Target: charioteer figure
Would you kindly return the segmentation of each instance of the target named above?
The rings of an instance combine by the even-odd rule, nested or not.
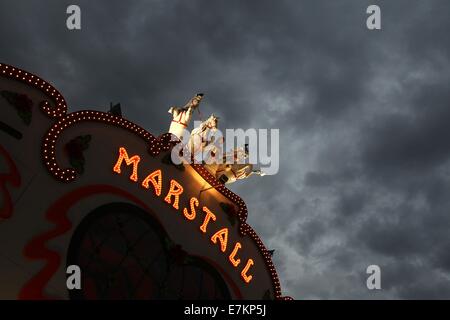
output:
[[[203,93],[197,93],[183,108],[172,107],[167,111],[171,114],[173,118],[169,129],[169,133],[173,134],[182,140],[183,132],[188,126],[193,114],[194,110],[198,108],[201,101],[204,95]]]

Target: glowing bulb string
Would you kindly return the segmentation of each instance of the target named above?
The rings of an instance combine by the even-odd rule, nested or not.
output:
[[[172,146],[178,142],[174,142],[171,134],[167,133],[157,138],[139,126],[129,121],[117,116],[108,113],[96,111],[79,111],[67,114],[67,105],[64,98],[57,89],[41,78],[31,73],[6,64],[0,63],[0,76],[12,79],[23,83],[38,90],[48,97],[48,100],[44,100],[39,103],[40,108],[43,113],[52,118],[57,120],[49,129],[45,135],[41,146],[43,162],[50,174],[60,181],[69,182],[76,179],[76,171],[72,168],[63,169],[57,164],[56,157],[56,141],[64,130],[73,125],[82,122],[98,122],[119,127],[133,133],[147,142],[148,146],[148,153],[152,156],[156,156],[163,151],[168,151]],[[210,185],[214,187],[239,208],[237,214],[239,222],[239,230],[242,235],[249,235],[255,242],[263,255],[267,267],[272,277],[274,288],[274,297],[277,299],[291,299],[288,297],[282,297],[279,280],[273,264],[270,255],[259,237],[250,226],[246,223],[247,215],[247,209],[245,204],[241,198],[220,184],[218,180],[207,171],[202,165],[191,165]]]

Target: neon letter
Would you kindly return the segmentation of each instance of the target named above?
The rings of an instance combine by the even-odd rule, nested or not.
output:
[[[247,273],[251,266],[254,265],[254,261],[252,259],[248,259],[246,266],[244,268],[241,273],[241,276],[246,283],[249,283],[252,279],[252,275],[247,275]]]
[[[113,166],[113,171],[119,174],[121,173],[121,165],[124,159],[127,165],[133,164],[133,170],[131,175],[130,176],[130,180],[137,182],[138,178],[137,174],[138,164],[141,158],[137,155],[133,156],[134,157],[129,158],[126,150],[124,147],[120,147],[119,150],[119,157],[114,167]]]
[[[216,216],[205,206],[204,205],[203,210],[206,214],[203,224],[200,226],[200,230],[204,233],[206,233],[206,229],[208,224],[211,218],[214,222],[216,220]]]
[[[149,189],[149,182],[151,182],[154,188],[155,193],[158,197],[159,196],[161,195],[162,185],[162,173],[160,169],[156,170],[150,174],[143,180],[142,185],[144,188]],[[157,177],[157,182],[156,180]]]
[[[190,209],[191,213],[189,215],[188,209],[186,208],[183,209],[183,213],[185,217],[189,220],[194,220],[196,216],[196,212],[195,207],[197,207],[199,206],[199,202],[197,198],[193,197],[190,200]]]
[[[217,243],[217,239],[219,239],[221,248],[221,251],[224,252],[226,251],[228,236],[228,228],[223,228],[215,233],[211,238],[211,241],[215,244]]]
[[[171,197],[174,196],[175,198],[173,203],[173,207],[176,209],[179,209],[179,205],[178,207],[179,201],[179,197],[182,193],[183,191],[183,187],[176,181],[172,179],[170,185],[170,189],[167,195],[164,200],[168,203],[171,204]]]
[[[242,247],[240,243],[238,242],[237,241],[233,250],[229,256],[229,260],[234,267],[237,267],[240,263],[241,260],[239,259],[235,260],[235,257],[238,250]]]

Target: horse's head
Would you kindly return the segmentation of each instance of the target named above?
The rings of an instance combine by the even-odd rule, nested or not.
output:
[[[213,128],[217,128],[218,124],[218,120],[220,119],[213,114],[211,114],[211,116],[204,122],[205,126],[206,126],[211,129]]]

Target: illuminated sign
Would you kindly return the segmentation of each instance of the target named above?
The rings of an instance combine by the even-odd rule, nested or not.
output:
[[[228,228],[225,227],[218,230],[211,236],[210,240],[213,245],[219,245],[221,252],[228,256],[228,260],[235,269],[241,264],[241,259],[238,258],[238,251],[243,248],[241,243],[236,241],[229,254],[227,251],[228,247]],[[130,176],[130,180],[136,183],[139,181],[139,175],[138,168],[141,158],[137,155],[130,157],[124,147],[120,147],[118,159],[113,167],[113,171],[118,174],[121,174],[121,169],[123,162],[127,166],[132,165],[132,172]],[[157,169],[146,176],[141,182],[141,186],[146,189],[153,188],[155,196],[161,197],[163,188],[162,181],[163,173],[161,169]],[[169,189],[162,200],[175,209],[179,210],[180,197],[184,190],[182,184],[171,178]],[[199,200],[192,196],[189,201],[189,208],[182,208],[181,212],[187,221],[192,221],[196,219],[197,215],[197,210],[200,206]],[[199,228],[202,233],[206,234],[209,222],[218,220],[216,216],[207,206],[201,206],[204,215],[203,222]],[[249,273],[250,268],[254,265],[254,261],[249,258],[240,273],[241,277],[244,282],[249,283],[253,277]]]

